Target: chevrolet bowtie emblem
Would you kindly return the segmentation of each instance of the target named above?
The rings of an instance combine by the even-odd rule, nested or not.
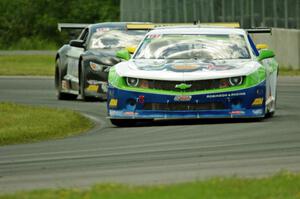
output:
[[[175,85],[175,88],[180,88],[178,89],[184,90],[189,88],[193,85],[192,84],[188,84],[183,83]]]

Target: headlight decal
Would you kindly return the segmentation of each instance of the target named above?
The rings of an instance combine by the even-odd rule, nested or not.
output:
[[[229,78],[229,82],[231,86],[237,86],[242,84],[243,82],[243,77],[241,76],[237,76],[239,77],[233,77]]]
[[[133,87],[138,87],[139,83],[139,79],[135,78],[127,77],[126,80],[127,85]]]
[[[91,69],[94,71],[102,71],[104,67],[104,66],[98,64],[93,62],[90,62],[89,64]]]

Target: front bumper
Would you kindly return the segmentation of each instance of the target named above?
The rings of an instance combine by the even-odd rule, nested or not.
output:
[[[108,73],[104,71],[99,72],[90,70],[91,69],[87,70],[86,73],[85,91],[85,95],[91,97],[106,99],[107,94],[107,85]]]
[[[91,82],[91,80],[87,82],[87,85],[85,89],[85,95],[91,97],[99,98],[104,99],[106,99],[107,95],[107,82],[105,82],[93,80]]]
[[[168,95],[148,93],[123,90],[110,86],[108,88],[108,98],[107,103],[108,117],[112,119],[159,119],[202,118],[257,118],[264,117],[265,113],[265,82],[263,82],[253,87],[230,92],[224,92],[189,95]]]

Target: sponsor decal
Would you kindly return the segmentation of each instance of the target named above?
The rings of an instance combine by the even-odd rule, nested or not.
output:
[[[107,93],[108,89],[108,87],[107,82],[94,80],[89,80],[87,81],[89,85],[90,83],[90,86],[87,88],[89,88],[92,90],[90,91],[101,92]],[[90,88],[91,85],[92,85],[94,85],[92,86],[96,88],[91,88]],[[97,88],[95,87],[97,86]],[[99,88],[100,86],[100,90]],[[93,90],[94,89],[96,90]]]
[[[88,91],[92,91],[97,92],[98,90],[98,85],[89,85],[87,88]]]
[[[178,89],[184,90],[189,88],[193,85],[191,84],[182,83],[180,84],[175,85],[175,88],[180,88]]]
[[[163,35],[157,34],[150,34],[152,35],[148,35],[147,39],[150,39],[159,38]]]
[[[186,95],[178,95],[174,97],[174,101],[190,101],[192,98],[192,96]]]
[[[229,97],[244,96],[247,94],[245,92],[241,92],[239,93],[226,93],[214,94],[206,95],[206,98],[218,98]]]
[[[108,89],[107,83],[103,84],[101,84],[101,90],[105,93],[107,93]]]
[[[63,80],[62,83],[62,89],[64,90],[68,89],[68,85],[66,80]]]
[[[103,81],[91,80],[86,81],[88,82],[88,84],[96,85],[97,84],[107,84],[107,83]]]
[[[131,111],[129,112],[124,112],[124,115],[131,116],[139,114]]]
[[[253,101],[252,106],[256,106],[264,104],[263,103],[263,98],[257,98]]]
[[[109,105],[109,107],[117,107],[118,101],[117,99],[111,99]]]
[[[174,68],[176,70],[194,70],[198,68],[200,66],[193,64],[194,65],[190,64],[192,65],[173,65],[172,68]]]
[[[263,114],[263,110],[261,109],[254,109],[256,110],[252,110],[252,113],[255,115],[262,115]]]
[[[106,32],[110,30],[110,28],[97,28],[96,31],[99,32]]]
[[[243,111],[237,110],[235,111],[231,111],[230,114],[235,115],[243,115],[246,113]]]

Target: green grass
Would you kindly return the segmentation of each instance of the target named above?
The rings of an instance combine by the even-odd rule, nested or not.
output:
[[[28,76],[54,76],[54,70],[55,60],[54,55],[0,55],[0,75],[5,76],[3,75],[11,76],[15,75]],[[280,70],[279,75],[282,76],[299,76],[300,74],[300,69],[298,70],[294,70],[287,68],[283,68],[283,66]]]
[[[294,70],[287,68],[280,68],[279,73],[280,76],[300,76],[300,69],[296,70]]]
[[[0,56],[0,75],[5,75],[10,76],[14,75],[29,76],[54,76],[54,69],[55,59],[54,55],[4,55]]]
[[[42,37],[22,37],[18,39],[20,40],[15,40],[15,41],[11,43],[12,42],[7,43],[6,41],[2,41],[0,40],[0,49],[3,50],[55,50],[57,49],[59,45],[54,41],[49,40]],[[3,39],[3,36],[2,39],[0,36],[0,39],[4,40]]]
[[[92,127],[93,123],[89,120],[78,113],[73,111],[42,107],[36,107],[25,105],[20,105],[12,103],[8,103],[2,102],[0,105],[0,145],[6,145],[11,144],[32,142],[51,139],[61,138],[81,133],[86,131]]]
[[[20,192],[10,195],[2,195],[0,198],[11,199],[20,199],[24,198],[29,199],[50,198],[79,199],[83,198],[88,199],[164,199],[242,199],[300,199],[300,174],[295,174],[284,172],[271,177],[261,178],[257,179],[253,178],[249,178],[245,179],[241,178],[215,178],[207,180],[195,182],[170,185],[144,186],[132,186],[113,184],[102,184],[96,185],[89,189],[85,190],[76,189],[44,190],[39,190],[28,192]]]

